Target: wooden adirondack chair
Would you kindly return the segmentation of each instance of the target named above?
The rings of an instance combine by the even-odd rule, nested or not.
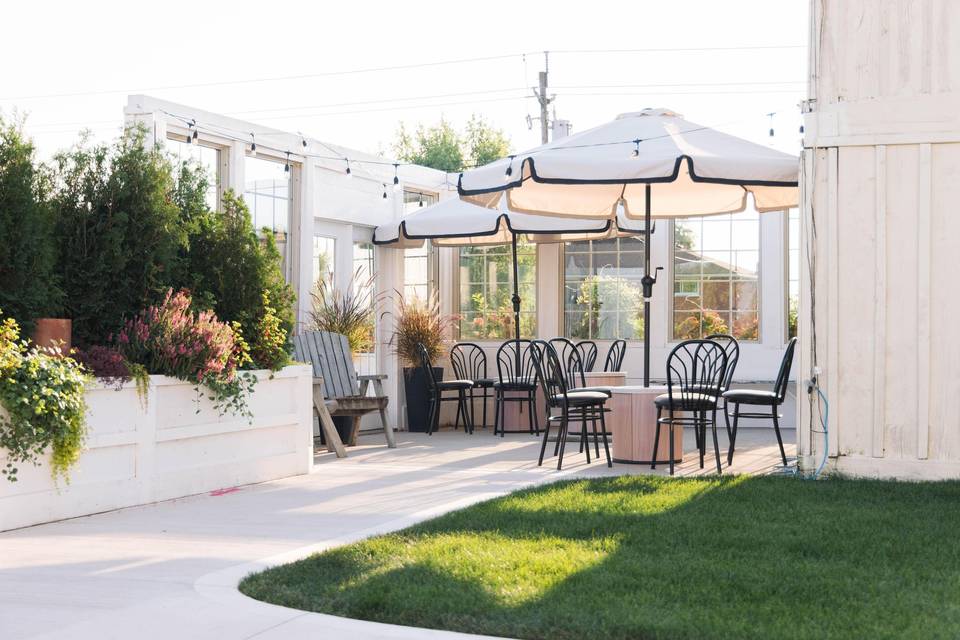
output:
[[[352,419],[352,427],[347,444],[355,445],[362,415],[378,410],[388,446],[396,447],[394,433],[388,424],[385,411],[389,399],[384,394],[382,381],[388,377],[384,374],[356,375],[346,335],[321,331],[304,331],[294,336],[294,359],[312,364],[314,379],[314,409],[320,418],[325,438],[337,452],[338,457],[345,457],[345,452],[337,450],[337,444],[342,449],[339,436],[331,421],[329,425],[325,424],[324,416],[346,416]],[[375,396],[367,396],[370,382],[373,382]]]

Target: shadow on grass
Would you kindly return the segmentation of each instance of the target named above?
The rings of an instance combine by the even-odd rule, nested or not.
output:
[[[910,484],[845,480],[811,483],[793,479],[740,477],[671,480],[657,477],[626,477],[568,481],[522,491],[446,515],[397,533],[367,540],[248,578],[240,588],[249,595],[279,604],[366,620],[522,638],[743,638],[956,637],[960,632],[960,551],[954,542],[960,521],[960,483]]]

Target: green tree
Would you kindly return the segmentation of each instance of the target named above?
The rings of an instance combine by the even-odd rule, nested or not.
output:
[[[459,133],[450,123],[443,119],[437,124],[431,127],[418,126],[412,135],[401,122],[394,145],[394,150],[399,160],[450,172],[459,172],[469,167],[483,165],[509,155],[510,145],[509,140],[502,130],[495,129],[480,116],[473,115],[467,124],[463,134]]]
[[[213,309],[221,320],[239,322],[243,338],[248,342],[256,367],[275,369],[284,365],[292,348],[290,337],[294,324],[295,294],[284,278],[281,269],[281,259],[272,233],[265,229],[259,238],[254,229],[249,211],[242,198],[228,190],[222,197],[222,212],[212,212],[198,202],[196,193],[205,191],[205,182],[197,178],[196,173],[201,167],[181,171],[178,191],[185,216],[190,217],[187,249],[183,256],[181,287],[188,288],[193,294],[195,306]]]
[[[53,199],[58,247],[58,265],[63,278],[65,297],[64,307],[73,324],[74,340],[80,346],[108,343],[108,337],[120,328],[124,319],[155,302],[173,285],[178,261],[186,242],[186,231],[180,223],[180,211],[173,198],[174,178],[172,165],[160,146],[147,144],[145,128],[128,129],[115,145],[88,146],[84,138],[77,146],[56,156],[56,193]]]
[[[7,123],[0,117],[0,307],[26,331],[32,330],[35,319],[59,312],[63,297],[55,272],[56,250],[53,234],[53,221],[49,204],[49,177],[36,162],[34,145],[22,135],[22,123]]]
[[[480,116],[473,115],[466,125],[466,134],[465,138],[472,166],[482,166],[508,156],[510,152],[510,141],[501,129],[495,129]]]
[[[464,165],[464,156],[460,137],[454,128],[442,118],[438,124],[429,128],[420,125],[412,136],[408,133],[405,127],[401,123],[394,148],[399,160],[449,172],[457,172],[462,170]]]

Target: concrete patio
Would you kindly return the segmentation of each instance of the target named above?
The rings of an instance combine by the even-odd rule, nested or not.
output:
[[[397,450],[385,449],[382,435],[368,435],[341,460],[322,452],[313,474],[3,533],[0,539],[0,637],[9,640],[25,638],[297,638],[333,637],[374,638],[438,638],[463,635],[367,623],[290,610],[249,600],[235,589],[236,582],[252,571],[375,534],[401,528],[438,514],[533,484],[577,476],[650,473],[648,466],[587,464],[574,445],[569,446],[564,468],[559,474],[553,465],[536,466],[539,439],[522,434],[495,439],[488,429],[467,437],[463,432],[443,431],[433,435],[399,433]],[[741,429],[732,473],[772,473],[782,471],[773,431],[766,429]],[[677,475],[693,475],[712,471],[708,460],[704,472],[695,461],[692,434],[686,433],[686,455]],[[794,455],[795,431],[785,430],[789,458]]]

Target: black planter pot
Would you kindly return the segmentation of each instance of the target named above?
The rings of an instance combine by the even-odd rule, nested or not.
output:
[[[408,430],[412,432],[426,432],[428,427],[429,411],[429,389],[425,373],[421,367],[403,368],[406,404],[407,422]],[[443,372],[443,367],[433,367],[434,376],[435,380],[442,380]]]

